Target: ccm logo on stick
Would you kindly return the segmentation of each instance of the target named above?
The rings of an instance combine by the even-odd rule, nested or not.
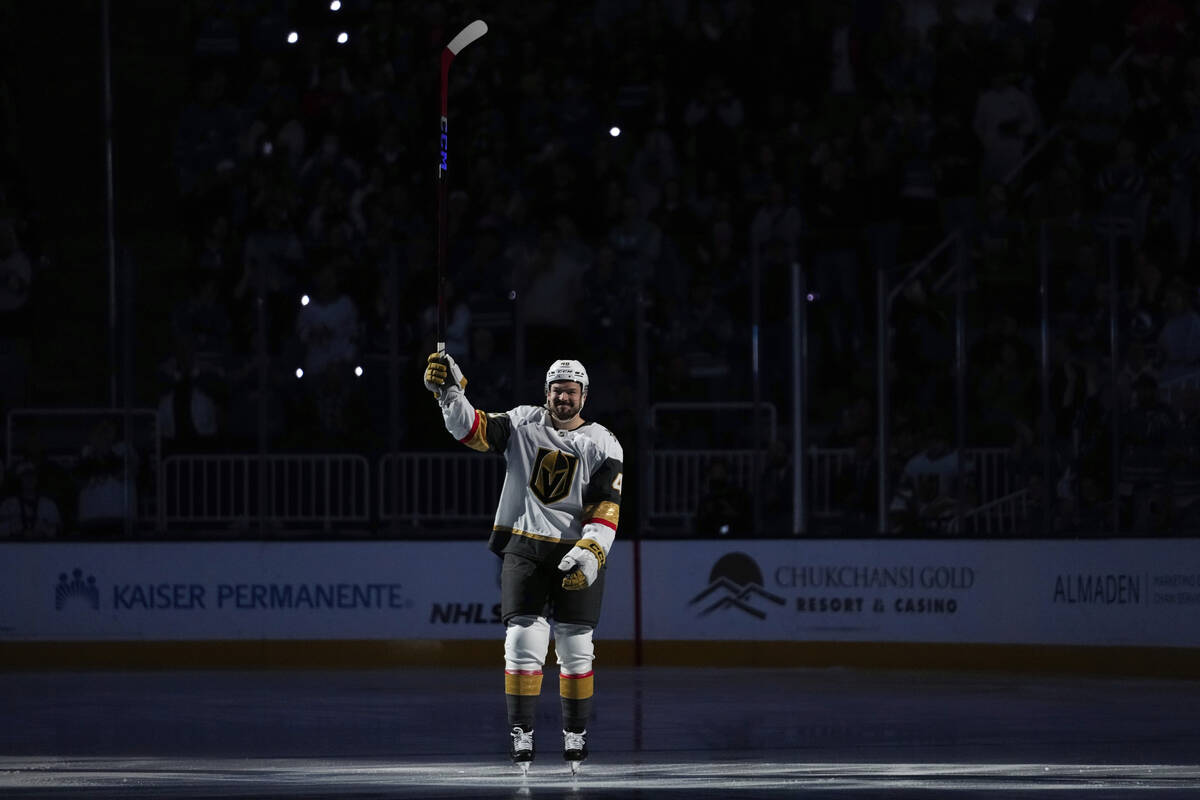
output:
[[[448,168],[448,122],[447,117],[443,116],[440,119],[440,127],[441,131],[440,140],[440,153],[439,178]]]

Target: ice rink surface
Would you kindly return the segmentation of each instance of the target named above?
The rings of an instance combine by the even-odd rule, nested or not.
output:
[[[841,798],[1113,798],[1200,798],[1200,682],[963,673],[789,669],[606,669],[597,661],[597,709],[588,740],[592,755],[576,779],[562,760],[556,673],[547,669],[536,730],[537,757],[527,779],[508,763],[501,669],[399,669],[384,671],[304,671],[0,672],[0,798],[551,798],[569,800],[604,798]]]

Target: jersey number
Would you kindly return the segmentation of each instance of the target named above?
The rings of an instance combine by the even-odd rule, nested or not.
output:
[[[619,496],[622,491],[623,472],[618,474],[613,480],[611,486],[615,490]]]

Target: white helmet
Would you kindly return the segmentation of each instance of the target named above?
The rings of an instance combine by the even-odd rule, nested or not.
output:
[[[586,394],[588,390],[588,375],[582,363],[576,360],[565,359],[554,362],[549,368],[545,377],[545,391],[549,392],[550,384],[559,381],[574,381],[581,384],[582,393]]]

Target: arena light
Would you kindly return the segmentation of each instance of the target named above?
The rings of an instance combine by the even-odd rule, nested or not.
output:
[[[294,31],[290,31],[286,37],[286,41],[290,44],[296,44],[299,40],[299,36],[298,32]]]
[[[329,5],[330,11],[335,12],[339,11],[342,7],[341,0],[332,0]]]
[[[621,129],[617,126],[612,126],[609,130],[610,136],[614,138],[619,137],[621,133]]]
[[[337,39],[338,44],[346,44],[349,39],[348,33],[343,31],[338,34]]]
[[[363,366],[355,366],[354,373],[356,377],[361,377],[364,373]]]
[[[303,294],[300,299],[301,306],[308,306],[311,301],[309,294]]]
[[[295,371],[295,377],[298,379],[302,379],[304,375],[304,371],[303,368],[297,367]]]

